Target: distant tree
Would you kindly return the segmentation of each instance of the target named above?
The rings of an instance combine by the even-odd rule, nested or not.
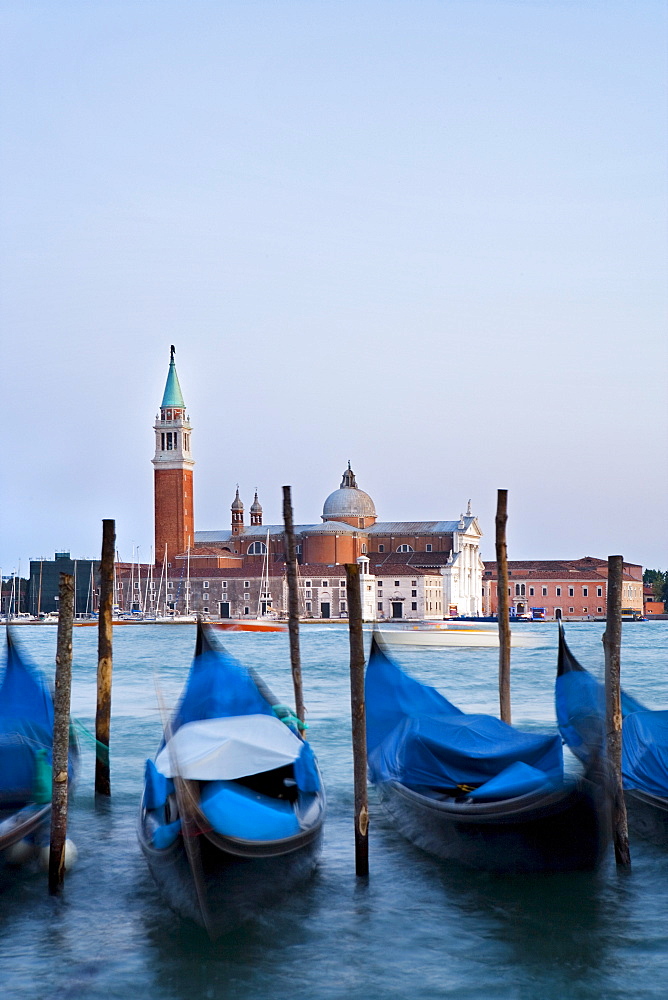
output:
[[[668,571],[665,572],[660,570],[646,569],[643,574],[643,583],[646,585],[651,585],[653,589],[654,600],[668,602]]]

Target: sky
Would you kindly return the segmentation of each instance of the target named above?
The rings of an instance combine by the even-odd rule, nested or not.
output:
[[[668,568],[667,355],[667,4],[649,0],[187,0],[0,0],[0,389],[5,413],[0,488],[0,570],[6,575],[60,549],[82,558],[100,554],[102,518],[115,518],[120,557],[151,556],[153,424],[166,380],[171,343],[193,428],[195,529],[227,528],[237,482],[247,510],[257,487],[267,523],[281,522],[282,485],[291,484],[296,523],[315,523],[350,459],[359,486],[373,497],[380,520],[456,519],[470,500],[483,532],[482,558],[493,559],[497,489],[508,489],[508,558],[557,559],[616,554],[653,568]]]

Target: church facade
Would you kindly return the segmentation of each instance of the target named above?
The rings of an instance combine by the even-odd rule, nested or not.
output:
[[[326,619],[346,617],[345,563],[360,563],[365,619],[418,619],[481,614],[483,565],[480,555],[481,530],[470,507],[455,520],[379,521],[373,499],[359,487],[349,462],[339,486],[325,499],[319,521],[295,526],[302,616]],[[217,530],[194,530],[193,461],[191,450],[191,427],[180,386],[172,348],[165,392],[155,424],[154,484],[156,568],[145,606],[156,606],[158,581],[162,577],[168,606],[179,612],[187,610],[228,618],[254,616],[272,610],[283,615],[288,607],[283,524],[264,525],[262,507],[256,491],[247,513],[238,488],[230,509],[230,524]]]

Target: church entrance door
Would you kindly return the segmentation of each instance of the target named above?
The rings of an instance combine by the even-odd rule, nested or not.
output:
[[[221,618],[230,618],[230,602],[219,602],[219,613]]]
[[[320,608],[322,618],[331,618],[331,607],[330,603],[321,603]]]
[[[401,602],[392,602],[392,618],[403,618],[403,606]]]

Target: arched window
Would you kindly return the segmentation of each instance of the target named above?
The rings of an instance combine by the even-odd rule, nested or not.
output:
[[[399,553],[406,553],[414,551],[413,547],[407,544],[399,545],[396,551]]]
[[[362,553],[365,554],[367,553],[367,547],[366,543],[362,543],[361,548]]]
[[[259,541],[255,541],[248,546],[247,555],[262,555],[266,553],[267,549],[265,543]]]

